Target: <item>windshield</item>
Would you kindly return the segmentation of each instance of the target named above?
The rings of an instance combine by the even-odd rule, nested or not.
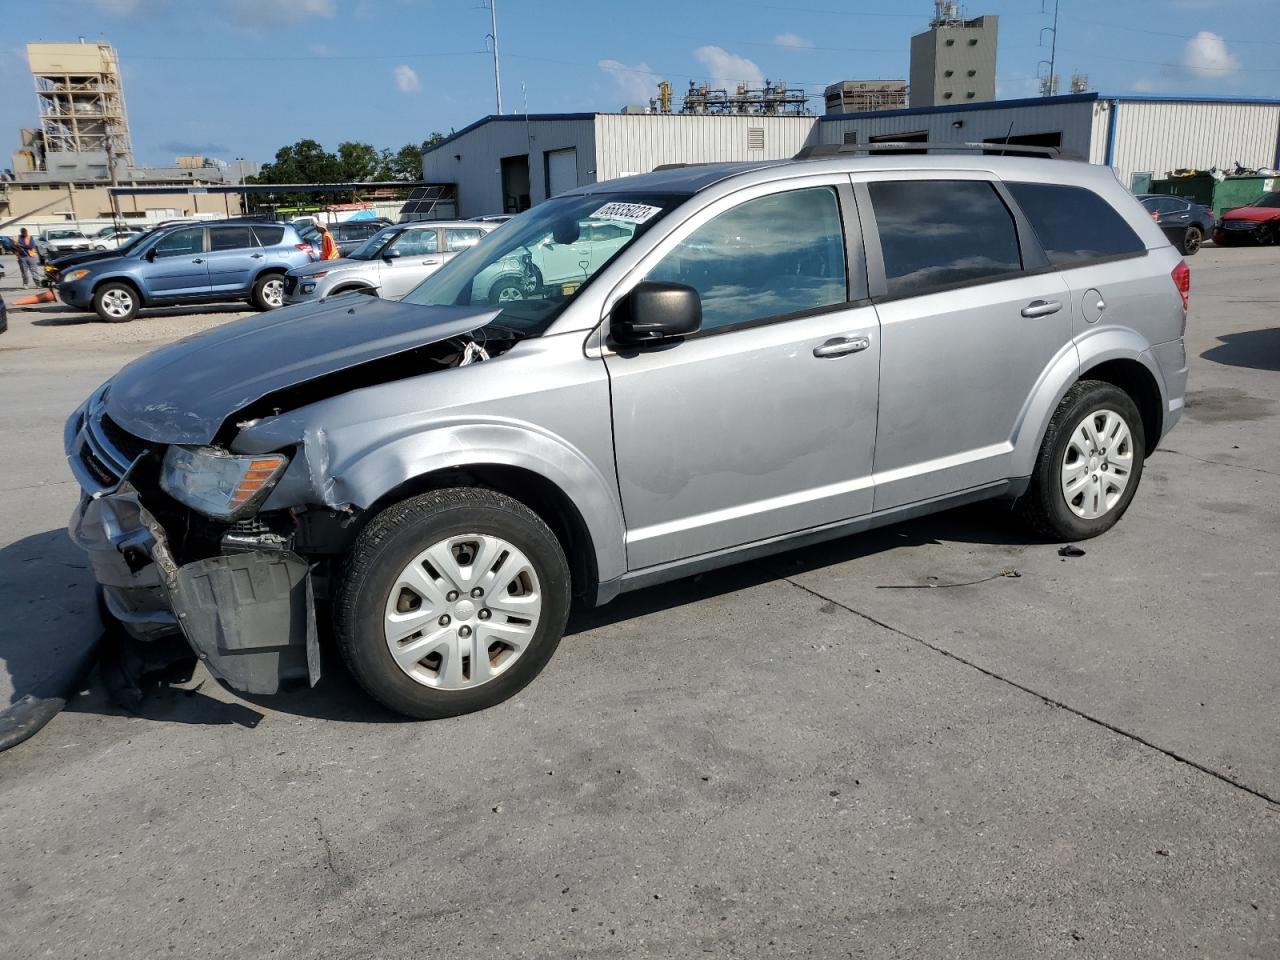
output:
[[[84,237],[79,231],[69,230],[53,230],[48,233],[48,239],[52,240],[78,238]]]
[[[594,275],[684,199],[684,195],[619,193],[563,196],[541,204],[516,217],[456,257],[403,298],[403,302],[425,305],[499,306],[503,312],[492,322],[519,336],[540,336]]]
[[[348,259],[365,260],[372,260],[379,256],[382,249],[387,243],[399,233],[402,228],[394,227],[388,227],[379,231],[350,253],[346,255]]]
[[[1258,200],[1249,205],[1254,207],[1273,208],[1280,207],[1280,191],[1262,195]]]

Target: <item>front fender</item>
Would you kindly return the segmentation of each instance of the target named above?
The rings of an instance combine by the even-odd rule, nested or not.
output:
[[[528,470],[554,484],[577,508],[592,539],[600,580],[621,576],[626,570],[624,523],[615,488],[584,453],[564,439],[528,422],[470,417],[436,420],[429,427],[395,436],[380,436],[368,445],[345,449],[322,431],[305,433],[301,449],[311,478],[319,481],[324,502],[335,507],[349,504],[366,510],[392,491],[415,478],[439,471],[484,466],[504,466]]]

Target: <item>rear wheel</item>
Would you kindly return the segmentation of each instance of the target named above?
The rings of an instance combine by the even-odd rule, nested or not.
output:
[[[1185,232],[1179,247],[1180,252],[1185,256],[1191,256],[1198,252],[1202,245],[1203,241],[1203,231],[1197,226],[1189,226]]]
[[[251,301],[254,307],[263,311],[277,308],[284,305],[284,277],[280,274],[273,273],[264,275],[255,282],[251,292]]]
[[[512,275],[499,278],[489,289],[488,304],[497,304],[523,300],[526,296],[524,281],[520,276]]]
[[[1255,233],[1256,242],[1261,245],[1271,245],[1275,243],[1276,236],[1274,226],[1270,224],[1265,224],[1258,227]]]
[[[1140,414],[1132,398],[1117,386],[1099,381],[1080,381],[1066,394],[1054,414],[1041,447],[1028,492],[1019,505],[1022,515],[1036,531],[1053,540],[1078,540],[1097,536],[1112,527],[1122,516],[1137,491],[1146,450],[1146,440]]]
[[[393,711],[425,720],[453,716],[493,706],[516,694],[540,672],[556,649],[564,629],[570,602],[570,573],[560,542],[539,516],[514,499],[485,489],[453,488],[427,493],[387,508],[364,529],[347,557],[335,599],[335,622],[339,648],[354,676],[369,694]]]
[[[121,323],[130,321],[136,316],[139,306],[139,299],[135,290],[126,284],[118,283],[106,283],[94,293],[93,303],[95,311],[102,321],[110,323]]]

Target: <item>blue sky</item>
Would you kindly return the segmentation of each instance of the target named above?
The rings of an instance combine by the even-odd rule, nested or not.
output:
[[[16,148],[18,128],[34,125],[37,114],[22,44],[36,40],[106,39],[120,51],[134,145],[139,163],[168,163],[180,152],[268,160],[279,146],[309,135],[331,148],[347,138],[392,147],[458,128],[494,110],[492,62],[485,50],[490,18],[482,0],[3,0],[0,61],[0,158]],[[926,28],[931,0],[794,0],[497,0],[505,109],[537,112],[611,110],[652,97],[657,79],[668,78],[678,94],[691,78],[725,85],[735,80],[781,79],[815,94],[836,79],[906,78],[910,35]],[[1086,72],[1093,88],[1109,92],[1280,96],[1280,12],[1260,0],[1168,0],[1160,5],[1119,0],[1062,0],[1058,40],[1058,73]],[[965,15],[999,14],[998,93],[1003,98],[1035,95],[1038,60],[1047,59],[1052,0],[1011,0],[965,4]]]

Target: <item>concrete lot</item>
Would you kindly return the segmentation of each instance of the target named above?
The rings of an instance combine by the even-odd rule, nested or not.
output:
[[[636,594],[576,620],[548,671],[519,697],[485,713],[433,724],[400,722],[369,703],[330,656],[318,689],[254,702],[231,695],[199,672],[190,684],[156,691],[139,717],[111,708],[96,681],[37,737],[0,756],[0,941],[12,957],[718,957],[1280,957],[1280,660],[1276,657],[1280,604],[1280,249],[1205,250],[1194,259],[1188,415],[1149,464],[1128,517],[1076,559],[1028,539],[999,509],[970,509]],[[122,362],[170,339],[238,315],[228,310],[188,318],[164,311],[115,328],[52,306],[14,313],[0,344],[3,470],[0,480],[0,649],[16,672],[9,688],[37,687],[50,650],[73,653],[96,633],[85,568],[60,531],[76,499],[59,451],[62,419]]]

